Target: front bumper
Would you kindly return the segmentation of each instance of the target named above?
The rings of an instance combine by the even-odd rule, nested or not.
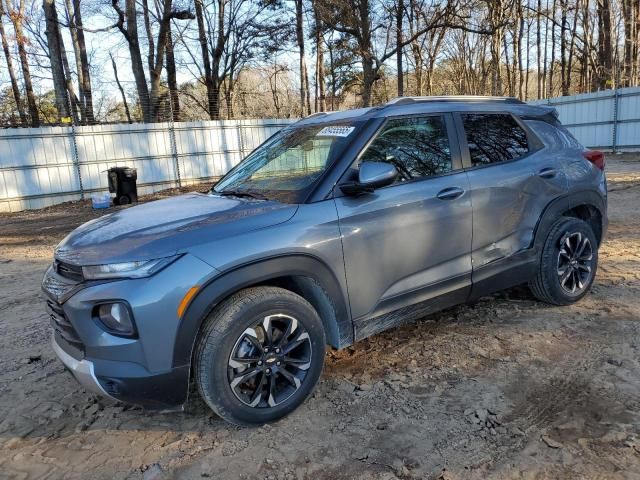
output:
[[[184,404],[187,398],[191,362],[174,362],[176,341],[182,320],[177,313],[177,307],[188,290],[194,285],[201,284],[214,271],[209,265],[190,255],[186,256],[151,277],[136,279],[123,279],[100,283],[85,283],[74,286],[73,292],[59,295],[59,290],[52,287],[61,282],[50,268],[43,281],[43,289],[49,298],[47,310],[54,330],[53,347],[56,354],[81,385],[89,391],[120,401],[141,405],[149,408],[174,409]],[[126,301],[132,310],[137,332],[136,337],[121,337],[110,334],[94,316],[95,306],[106,301]]]
[[[98,381],[95,374],[93,362],[86,360],[87,359],[77,360],[63,350],[58,344],[55,339],[55,335],[52,335],[52,346],[54,351],[57,356],[65,366],[72,374],[79,383],[86,389],[97,394],[112,398],[103,388]]]

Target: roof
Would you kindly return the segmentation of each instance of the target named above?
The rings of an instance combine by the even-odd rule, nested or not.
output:
[[[408,115],[424,113],[453,112],[500,112],[509,111],[519,116],[540,117],[556,111],[548,106],[531,105],[512,97],[472,96],[432,96],[428,97],[397,97],[381,106],[332,112],[318,112],[302,119],[295,126],[312,124],[337,122],[346,120],[378,118],[399,115]]]

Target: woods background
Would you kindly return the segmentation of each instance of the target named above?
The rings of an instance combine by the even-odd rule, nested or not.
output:
[[[528,100],[637,85],[640,74],[640,0],[141,0],[0,0],[0,32],[3,52],[0,56],[0,126],[87,125],[98,123],[180,121],[257,118],[293,118],[316,112],[377,104],[399,95],[479,94],[509,95]]]

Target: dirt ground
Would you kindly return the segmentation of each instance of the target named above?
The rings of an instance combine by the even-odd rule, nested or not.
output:
[[[600,266],[593,290],[585,299],[572,307],[553,307],[536,302],[524,287],[503,292],[470,305],[460,306],[371,338],[345,350],[327,353],[325,370],[315,394],[296,412],[275,424],[253,429],[233,428],[212,414],[195,394],[184,413],[156,413],[129,406],[104,403],[87,394],[62,368],[49,346],[50,330],[39,283],[56,244],[74,227],[100,214],[86,204],[78,203],[0,217],[0,478],[165,479],[177,478],[312,479],[394,479],[575,478],[640,479],[640,156],[609,156],[609,236],[601,249]]]

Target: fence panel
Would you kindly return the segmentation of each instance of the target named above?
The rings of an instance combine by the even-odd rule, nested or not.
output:
[[[87,195],[108,189],[106,170],[114,166],[129,166],[137,168],[139,193],[144,194],[177,186],[180,179],[183,185],[210,180],[221,176],[267,138],[294,120],[271,120],[237,120],[121,125],[100,125],[77,127],[56,127],[0,130],[0,212],[7,212],[41,208],[62,202],[81,199],[81,193]]]
[[[582,144],[590,148],[595,148],[612,151],[633,150],[640,149],[640,87],[630,87],[616,90],[607,90],[598,92],[529,102],[535,104],[554,106],[558,111],[560,120]]]
[[[107,190],[107,178],[104,171],[113,166],[131,166],[138,169],[139,194],[144,194],[171,187],[210,180],[223,174],[270,136],[293,121],[285,119],[234,120],[122,125],[100,125],[80,127],[54,127],[0,130],[0,212],[39,208],[81,198],[81,192],[88,194]],[[606,150],[640,150],[640,86],[530,102],[534,104],[551,105],[558,110],[560,119],[581,143],[588,147]]]

